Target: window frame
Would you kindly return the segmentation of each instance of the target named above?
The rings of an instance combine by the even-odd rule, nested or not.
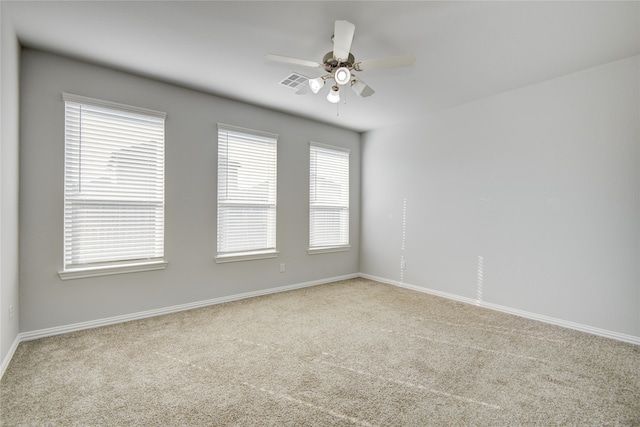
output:
[[[278,134],[271,133],[222,123],[217,123],[217,131],[217,180],[216,203],[216,255],[214,259],[215,263],[223,263],[264,259],[277,257],[279,253],[277,249],[277,185],[278,163]],[[273,195],[271,199],[267,194],[267,200],[263,203],[247,200],[221,201],[221,184],[229,181],[229,169],[226,176],[221,176],[221,136],[222,132],[229,132],[252,138],[273,144],[273,161],[272,170],[265,171],[272,176],[273,182],[269,184],[273,187],[266,192]],[[272,229],[271,233],[262,237],[267,241],[273,241],[273,247],[257,247],[231,251],[221,251],[221,209],[223,205],[239,207],[254,207],[261,206],[272,210],[273,220],[266,225],[268,231]],[[270,214],[267,210],[267,219]]]
[[[317,254],[349,251],[351,248],[350,242],[351,234],[350,200],[351,186],[350,171],[351,173],[351,157],[349,148],[310,141],[309,146],[309,204],[308,206],[309,210],[308,223],[309,227],[308,240],[308,247],[307,252],[312,255]],[[312,221],[313,203],[312,199],[313,195],[312,187],[313,183],[314,165],[312,165],[312,151],[314,147],[327,151],[332,151],[336,153],[345,153],[347,162],[346,179],[346,186],[347,190],[346,201],[346,205],[335,204],[336,210],[346,210],[347,214],[346,225],[346,230],[340,230],[337,232],[346,234],[347,243],[332,244],[328,244],[320,246],[312,246]]]
[[[166,113],[154,110],[133,106],[67,93],[63,93],[65,125],[64,136],[64,182],[63,195],[64,207],[63,268],[58,273],[60,279],[65,280],[126,273],[165,269],[168,264],[165,258],[164,244],[165,234],[165,132]],[[84,105],[90,108],[107,109],[132,118],[140,119],[142,115],[152,120],[161,120],[162,131],[160,137],[155,139],[156,143],[161,139],[161,154],[160,179],[154,181],[155,185],[160,187],[160,191],[155,193],[156,201],[152,202],[131,197],[127,201],[123,198],[106,203],[106,198],[101,205],[99,193],[88,193],[88,198],[68,189],[69,182],[81,179],[79,175],[74,175],[70,170],[70,151],[74,145],[80,147],[82,143],[81,131],[76,138],[68,127],[70,118],[70,108],[82,108]],[[154,232],[156,242],[160,238],[160,247],[153,256],[127,259],[109,259],[84,263],[76,263],[70,261],[72,248],[67,246],[73,244],[73,237],[67,238],[67,233],[70,229],[69,216],[74,202],[81,205],[90,203],[91,197],[95,198],[96,206],[133,206],[143,204],[160,204],[161,226],[161,236]],[[83,160],[79,158],[77,162],[81,165]],[[114,153],[118,150],[113,147]],[[76,103],[79,107],[71,105]]]

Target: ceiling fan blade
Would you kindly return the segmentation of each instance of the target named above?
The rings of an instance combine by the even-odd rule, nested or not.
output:
[[[351,86],[354,91],[358,95],[362,97],[367,97],[372,95],[376,92],[373,89],[361,80],[354,76],[352,79],[352,83]]]
[[[272,54],[268,54],[265,56],[267,60],[277,62],[303,66],[307,67],[318,68],[323,67],[323,64],[318,62],[301,59],[284,56],[280,55]]]
[[[397,56],[377,59],[365,60],[354,64],[354,69],[358,71],[366,71],[374,69],[388,68],[397,67],[405,67],[412,66],[415,62],[415,56],[411,54]]]
[[[348,59],[355,30],[355,25],[347,21],[335,21],[335,26],[333,40],[334,45],[333,52],[334,59],[341,61],[345,61]]]

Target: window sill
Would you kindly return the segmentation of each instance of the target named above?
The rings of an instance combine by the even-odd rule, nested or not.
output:
[[[77,268],[58,272],[60,279],[65,280],[94,277],[100,276],[138,272],[166,269],[168,263],[165,261],[152,261],[150,262],[144,262],[93,267]]]
[[[329,253],[350,251],[351,246],[349,245],[346,245],[342,246],[325,247],[315,248],[309,248],[307,253],[311,255],[316,254]]]
[[[278,256],[279,252],[275,250],[268,251],[245,252],[229,254],[215,256],[215,263],[225,263],[243,261],[263,259],[271,258],[275,258]]]

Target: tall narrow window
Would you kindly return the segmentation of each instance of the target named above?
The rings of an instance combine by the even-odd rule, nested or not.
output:
[[[164,127],[165,113],[157,112],[64,93],[65,109],[65,171],[64,194],[64,270],[59,274],[62,279],[164,268]]]
[[[349,150],[344,148],[329,146],[311,142],[310,147],[310,222],[309,250],[311,253],[344,250],[349,249]]]
[[[230,126],[218,123],[218,170],[217,262],[221,262],[271,257],[276,256],[276,200],[277,178],[277,135]]]

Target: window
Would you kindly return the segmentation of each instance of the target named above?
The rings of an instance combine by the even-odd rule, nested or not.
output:
[[[164,268],[164,127],[165,113],[116,104],[64,93],[65,110],[64,239],[64,268],[59,277],[65,279]]]
[[[310,223],[309,252],[314,253],[346,250],[350,249],[349,242],[349,150],[344,148],[329,146],[311,142],[310,147]]]
[[[222,262],[273,257],[277,256],[276,245],[276,200],[277,178],[277,135],[230,126],[218,123],[218,164],[217,253],[216,262]]]

